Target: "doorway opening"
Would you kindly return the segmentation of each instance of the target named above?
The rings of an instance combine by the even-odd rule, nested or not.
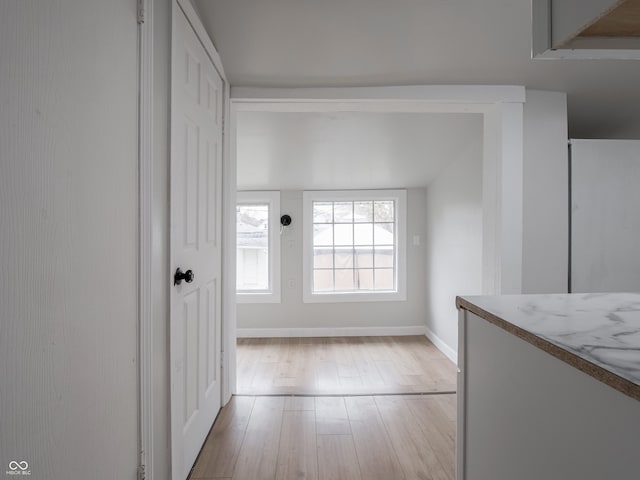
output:
[[[477,286],[473,293],[504,293],[519,291],[521,278],[521,237],[522,167],[522,108],[524,89],[517,87],[407,87],[396,88],[304,90],[236,89],[231,93],[230,168],[239,191],[276,191],[280,193],[280,214],[289,214],[293,221],[281,235],[281,304],[237,304],[233,320],[233,336],[225,337],[229,367],[238,369],[230,373],[236,392],[265,393],[264,384],[270,376],[290,393],[305,393],[289,383],[298,382],[295,372],[287,371],[290,361],[278,366],[277,360],[261,366],[258,358],[274,360],[289,356],[305,356],[303,345],[313,343],[308,337],[336,337],[334,346],[327,340],[319,341],[318,351],[336,349],[335,344],[349,344],[348,336],[426,334],[444,355],[455,361],[457,344],[454,300],[447,302],[447,295],[433,295],[424,318],[454,318],[453,322],[385,325],[367,322],[367,314],[353,314],[355,306],[351,303],[322,304],[317,317],[332,318],[344,311],[364,323],[314,323],[310,305],[302,300],[305,279],[290,273],[302,271],[303,248],[314,248],[302,242],[304,221],[302,198],[304,191],[404,188],[420,201],[408,209],[415,214],[422,207],[422,218],[429,214],[435,225],[427,225],[426,219],[419,233],[408,232],[407,250],[423,248],[424,261],[421,266],[424,277],[446,270],[446,263],[426,260],[426,241],[429,247],[439,242],[446,242],[440,234],[445,231],[450,240],[475,241],[477,256],[466,260],[476,269],[474,274],[453,279],[456,285],[466,281]],[[447,224],[446,201],[447,183],[453,175],[445,176],[432,193],[424,186],[376,183],[375,176],[392,176],[371,153],[385,150],[373,140],[378,136],[357,131],[364,123],[353,120],[367,118],[364,124],[391,123],[403,117],[442,124],[451,119],[473,119],[476,123],[476,143],[468,147],[468,155],[478,157],[477,174],[467,176],[471,182],[469,188],[478,187],[476,215],[477,228],[473,235]],[[354,140],[351,152],[353,158],[364,152],[375,167],[349,169],[327,140],[333,133]],[[384,312],[390,319],[398,316],[398,304],[364,301],[371,312]],[[241,348],[247,347],[249,361],[236,363],[237,337]],[[298,316],[297,323],[270,324],[264,320],[283,319],[288,315]],[[318,394],[322,376],[316,369],[313,393]],[[247,385],[245,373],[252,371],[257,382]],[[292,297],[298,305],[283,315]],[[404,167],[397,170],[416,176],[416,170]],[[303,133],[305,126],[313,125],[315,134]],[[390,142],[386,149],[392,151],[403,148]],[[260,340],[246,340],[241,337],[267,337]],[[418,285],[411,277],[406,286]],[[422,128],[423,134],[437,129]],[[297,339],[273,340],[285,336]],[[408,129],[405,125],[399,130],[406,134]],[[403,161],[396,156],[392,159],[397,163]]]

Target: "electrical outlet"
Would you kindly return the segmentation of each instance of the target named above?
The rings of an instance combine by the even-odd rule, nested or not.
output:
[[[419,246],[420,244],[420,236],[418,235],[414,235],[413,238],[413,245],[415,246]]]

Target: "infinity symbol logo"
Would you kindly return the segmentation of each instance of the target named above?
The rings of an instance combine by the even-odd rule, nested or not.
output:
[[[19,469],[23,471],[25,471],[28,469],[29,465],[27,461],[20,461],[22,462],[15,461],[11,461],[8,466],[9,470],[15,471]]]

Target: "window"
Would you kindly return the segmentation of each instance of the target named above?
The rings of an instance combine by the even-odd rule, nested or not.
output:
[[[304,302],[323,302],[405,300],[406,240],[406,190],[370,190],[366,191],[325,191],[303,192],[304,212]]]
[[[237,217],[236,235],[237,239],[237,262],[236,275],[237,299],[238,303],[280,303],[280,268],[279,209],[280,197],[279,192],[238,192],[236,213]]]

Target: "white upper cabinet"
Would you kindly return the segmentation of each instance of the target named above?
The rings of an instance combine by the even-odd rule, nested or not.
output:
[[[596,59],[600,58],[619,59],[640,59],[640,0],[532,0],[532,58],[541,59],[553,58]]]

